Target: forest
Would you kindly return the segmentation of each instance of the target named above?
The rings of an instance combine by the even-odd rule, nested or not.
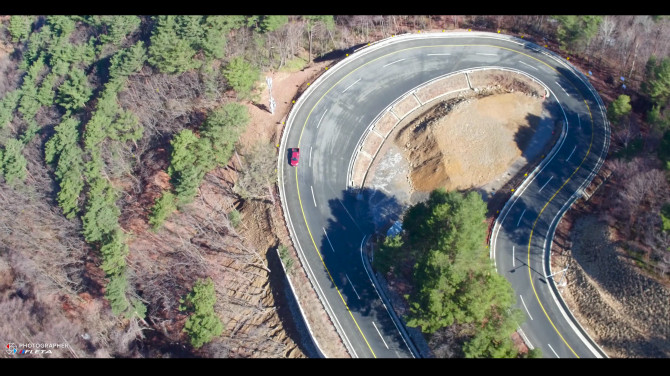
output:
[[[670,275],[670,56],[670,18],[663,16],[393,16],[131,16],[14,16],[0,16],[0,310],[8,320],[0,324],[0,334],[15,341],[68,342],[70,350],[59,357],[283,357],[297,352],[294,337],[278,336],[277,312],[268,280],[269,269],[266,249],[256,247],[246,234],[253,218],[264,218],[278,203],[274,167],[276,152],[271,140],[260,140],[253,147],[242,148],[239,141],[250,125],[249,107],[259,105],[264,72],[297,72],[325,59],[332,65],[359,45],[405,32],[455,30],[499,31],[544,44],[583,70],[595,73],[593,82],[607,105],[612,128],[612,145],[605,168],[612,172],[602,193],[608,197],[598,209],[606,212],[642,266],[662,279]],[[508,356],[509,352],[486,349],[475,336],[462,351],[473,356]],[[428,295],[418,297],[414,323],[428,319],[420,313]],[[477,312],[462,312],[461,320],[483,320]],[[440,202],[459,199],[439,192],[434,199]],[[440,269],[438,252],[425,261]],[[434,329],[449,326],[454,320],[442,318]]]

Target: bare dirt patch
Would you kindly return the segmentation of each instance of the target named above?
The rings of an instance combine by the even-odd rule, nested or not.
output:
[[[461,190],[481,186],[507,170],[510,165],[520,157],[529,137],[515,138],[515,135],[531,135],[525,129],[536,130],[542,111],[542,100],[517,92],[493,95],[479,99],[456,100],[438,105],[434,109],[403,128],[394,139],[395,144],[403,150],[412,167],[410,175],[413,189],[423,191],[430,191],[440,187],[450,190]]]
[[[640,272],[621,247],[622,243],[615,240],[615,235],[606,222],[600,221],[596,215],[585,214],[579,204],[577,209],[570,211],[558,226],[552,250],[552,269],[561,270],[570,265],[563,279],[567,286],[559,287],[562,296],[572,313],[589,334],[610,357],[635,358],[657,357],[666,358],[670,355],[670,300],[670,289],[662,284]]]

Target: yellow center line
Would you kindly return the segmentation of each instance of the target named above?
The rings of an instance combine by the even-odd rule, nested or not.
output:
[[[353,70],[335,83],[324,93],[310,110],[301,130],[298,143],[298,149],[308,121],[314,110],[327,94],[337,86],[341,82],[352,74],[366,66],[376,61],[391,55],[414,49],[426,48],[449,47],[489,47],[507,50],[527,57],[545,65],[560,74],[555,68],[544,62],[527,54],[508,48],[494,45],[466,44],[461,45],[435,45],[419,46],[407,48],[384,55],[370,61]],[[372,354],[376,358],[375,354],[348,306],[323,259],[320,251],[316,244],[308,224],[306,218],[301,199],[299,185],[297,170],[296,171],[296,185],[302,216],[311,240],[318,255],[328,275],[343,303]],[[556,331],[569,348],[574,352],[552,322],[540,301],[531,278],[531,284],[537,300],[546,316]],[[586,159],[586,156],[580,165],[552,197],[545,205],[540,213],[541,214],[549,203],[570,179],[579,169]],[[539,214],[531,230],[531,239],[536,222],[539,218]],[[530,260],[530,239],[529,242],[529,253],[528,257]],[[591,148],[590,144],[587,154],[588,157]],[[593,131],[592,135],[591,144],[593,139]],[[590,113],[590,109],[587,104]]]

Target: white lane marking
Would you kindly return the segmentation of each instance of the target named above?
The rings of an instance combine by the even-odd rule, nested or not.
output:
[[[575,151],[576,149],[576,144],[575,147],[574,147],[572,152],[570,154],[566,160],[566,162],[569,161],[569,160]]]
[[[309,161],[309,165],[311,168],[312,152],[312,146],[310,146]]]
[[[333,246],[326,232],[325,228],[322,227],[323,230],[327,240],[330,245],[333,252],[335,253],[334,247]]]
[[[440,53],[438,54],[427,54],[427,56],[439,56],[450,55],[452,54],[446,53]]]
[[[310,186],[312,194],[315,207],[317,207],[317,206],[314,193],[313,190],[313,188],[314,187]]]
[[[522,61],[519,61],[519,63],[523,64],[533,69],[537,70],[539,69],[535,67]]]
[[[342,93],[346,93],[345,92],[359,81],[360,81],[360,78],[357,80],[345,89]]]
[[[579,114],[577,115],[578,121],[578,129],[581,130],[581,122]]]
[[[388,350],[389,348],[382,336],[375,324],[373,320],[373,325],[377,331],[380,337],[385,345]]]
[[[351,286],[353,290],[357,296],[359,300],[361,299],[355,288],[354,288],[353,284],[346,273],[345,274],[345,275]]]
[[[521,300],[523,305],[527,312],[529,317],[530,317],[531,320],[533,320],[532,316],[531,316],[529,311],[526,306],[524,301],[521,295],[520,296]]]
[[[520,222],[523,217],[523,216],[525,213],[526,209],[524,209],[524,210],[520,216],[518,221],[517,223],[517,227],[519,226]]]
[[[570,96],[564,88],[557,82],[555,82],[566,94],[566,95]]]
[[[513,255],[512,253],[513,259],[513,267],[515,267],[515,255],[514,257],[515,250],[515,246],[513,246]]]
[[[329,110],[324,111],[324,112],[317,125],[317,129],[318,129],[320,125],[323,118],[327,112]]]
[[[549,347],[557,358],[560,358],[551,346],[552,345],[548,344]]]
[[[553,177],[552,175],[545,184],[540,188],[539,192],[541,192],[544,187],[550,182]]]
[[[483,53],[475,53],[478,55],[493,56],[497,56],[497,54]]]
[[[394,64],[401,61],[405,60],[406,59],[401,59],[396,61],[395,61],[387,64],[382,67],[384,67]]]

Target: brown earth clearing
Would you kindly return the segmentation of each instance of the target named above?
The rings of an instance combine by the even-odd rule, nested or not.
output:
[[[515,136],[525,128],[536,129],[539,121],[535,120],[529,123],[528,118],[539,119],[542,111],[542,101],[518,92],[488,96],[480,99],[466,99],[453,104],[445,104],[401,130],[394,140],[395,144],[404,150],[411,167],[411,181],[415,190],[429,192],[440,187],[450,190],[461,190],[474,188],[485,184],[506,171],[512,163],[520,156],[528,138],[515,142]]]

